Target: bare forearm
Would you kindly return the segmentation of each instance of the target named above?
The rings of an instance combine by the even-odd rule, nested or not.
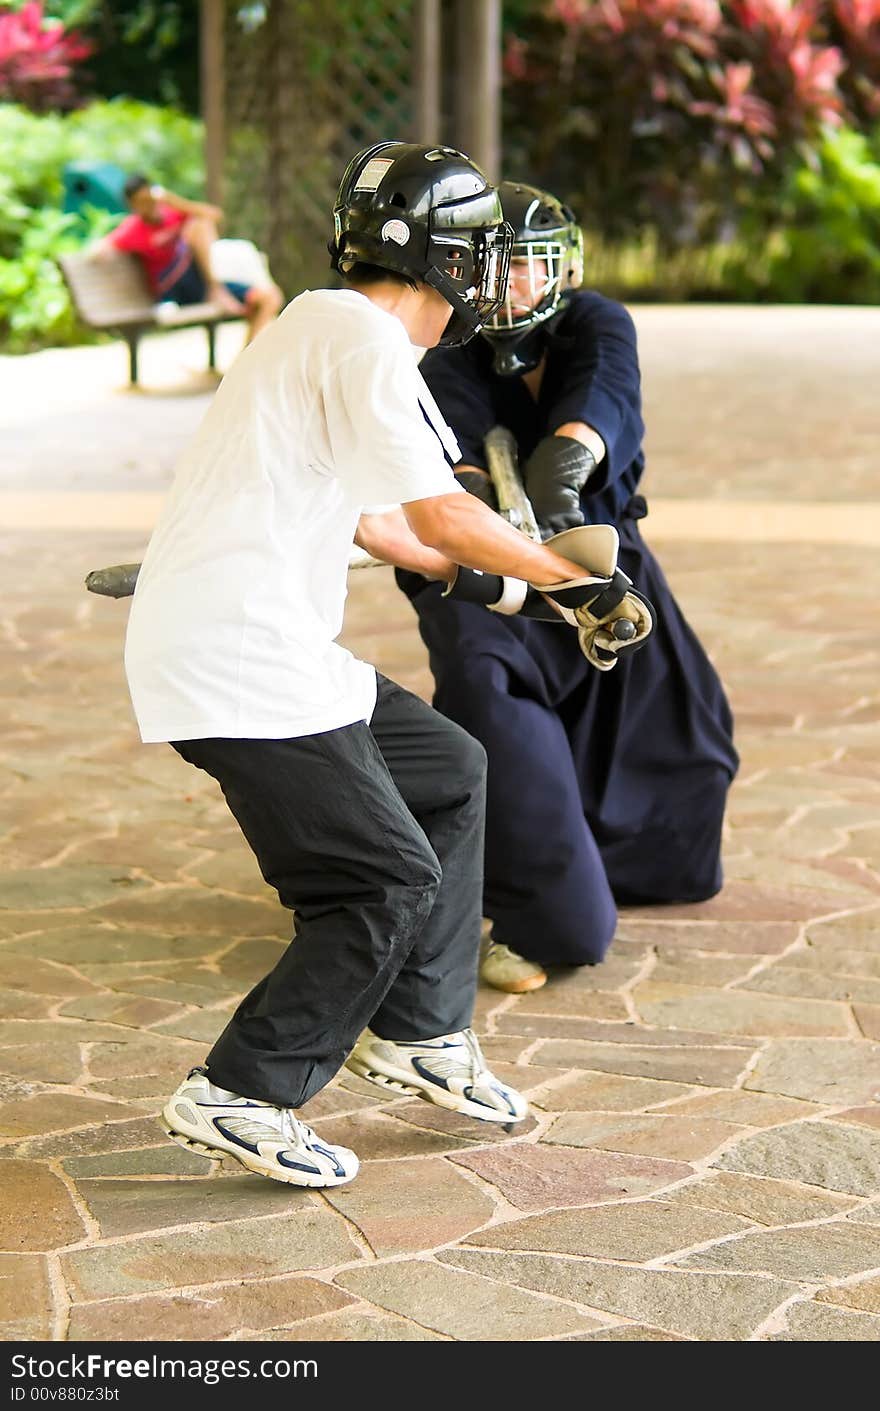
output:
[[[402,510],[416,537],[424,544],[455,563],[471,568],[547,585],[583,575],[582,567],[556,554],[546,547],[530,540],[472,495],[454,494],[406,504]]]
[[[178,195],[159,186],[155,190],[158,198],[172,208],[188,216],[211,219],[219,225],[223,219],[223,212],[221,208],[212,204],[192,200]]]
[[[606,448],[604,440],[596,430],[584,422],[567,422],[556,428],[553,434],[557,436],[570,438],[578,441],[589,449],[598,465],[606,454]]]
[[[454,576],[455,565],[437,550],[422,543],[412,531],[402,510],[398,508],[383,514],[361,516],[354,541],[373,557],[398,567],[420,573],[429,578],[451,581]]]

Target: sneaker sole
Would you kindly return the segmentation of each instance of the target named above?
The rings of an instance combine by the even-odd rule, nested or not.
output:
[[[343,1177],[316,1175],[312,1178],[306,1173],[285,1172],[262,1161],[258,1156],[231,1148],[210,1145],[172,1127],[164,1116],[160,1121],[160,1125],[167,1136],[178,1145],[194,1153],[214,1161],[229,1157],[251,1172],[280,1182],[300,1187],[317,1188],[341,1185],[349,1182],[355,1178],[357,1171]]]
[[[527,977],[517,981],[503,982],[491,979],[482,971],[480,976],[486,984],[500,992],[517,994],[530,992],[542,988],[547,982],[547,974],[543,974]]]
[[[440,1107],[480,1121],[499,1123],[508,1128],[517,1122],[524,1120],[528,1113],[518,1116],[486,1108],[459,1097],[440,1087],[420,1087],[407,1078],[379,1071],[360,1059],[352,1056],[345,1065],[351,1072],[380,1087],[392,1091],[396,1094],[420,1098]]]

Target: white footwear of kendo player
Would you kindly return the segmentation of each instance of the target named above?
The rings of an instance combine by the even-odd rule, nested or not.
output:
[[[289,1108],[279,1108],[220,1089],[211,1084],[204,1069],[196,1068],[190,1073],[163,1109],[162,1124],[168,1136],[189,1150],[213,1159],[229,1156],[250,1171],[290,1184],[309,1187],[328,1187],[350,1182],[359,1171],[358,1159],[350,1149],[321,1142],[311,1127],[299,1120]]]
[[[481,921],[486,754],[467,732],[339,645],[352,541],[374,557],[444,581],[457,593],[493,586],[494,602],[524,601],[527,583],[577,599],[585,578],[579,558],[528,539],[457,485],[452,469],[459,449],[419,373],[415,349],[468,341],[504,300],[512,235],[494,187],[468,158],[451,148],[387,142],[358,153],[345,172],[335,207],[331,257],[346,287],[304,292],[254,340],[226,374],[194,439],[185,450],[137,579],[126,641],[126,672],[143,742],[166,744],[217,782],[269,885],[296,916],[296,939],[242,1001],[203,1062],[167,1101],[162,1120],[171,1138],[210,1158],[227,1156],[271,1179],[313,1187],[340,1185],[358,1172],[354,1153],[321,1140],[297,1114],[349,1060],[374,1081],[400,1085],[473,1118],[508,1124],[523,1119],[527,1103],[488,1070],[470,1026],[475,1001]]]
[[[529,1110],[525,1099],[515,1090],[500,1082],[487,1067],[476,1037],[471,1030],[440,1036],[420,1042],[396,1043],[380,1038],[368,1029],[359,1039],[346,1065],[355,1074],[392,1091],[413,1093],[442,1107],[480,1120],[510,1124],[522,1120]]]

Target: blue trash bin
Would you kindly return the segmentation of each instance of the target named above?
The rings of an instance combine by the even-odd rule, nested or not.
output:
[[[124,185],[128,174],[112,163],[93,161],[76,161],[67,164],[63,169],[62,175],[64,189],[63,212],[82,216],[85,207],[89,206],[116,214],[125,213],[128,209],[124,193]]]

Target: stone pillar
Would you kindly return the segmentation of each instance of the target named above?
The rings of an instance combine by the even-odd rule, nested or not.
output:
[[[453,142],[480,165],[492,181],[500,180],[501,144],[501,0],[456,0],[455,108]]]
[[[441,129],[441,84],[442,50],[440,0],[415,0],[413,19],[413,141],[420,143],[438,143],[442,140]]]
[[[200,107],[205,129],[204,143],[207,199],[215,204],[223,205],[223,173],[225,154],[225,56],[224,52],[225,0],[200,0],[199,46],[200,50]]]

